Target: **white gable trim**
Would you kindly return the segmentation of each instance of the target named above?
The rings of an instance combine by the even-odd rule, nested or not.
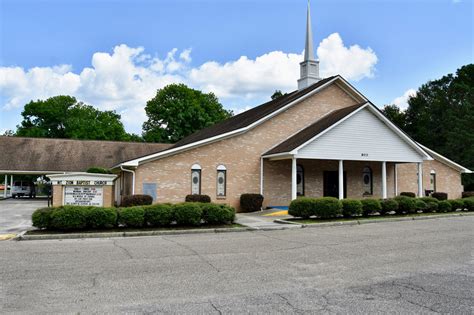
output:
[[[434,159],[448,166],[461,172],[462,173],[472,173],[474,172],[468,169],[440,154],[419,143],[417,143],[417,144],[430,154],[432,155]]]
[[[348,89],[362,98],[366,101],[368,100],[339,75],[317,88],[303,95],[299,98],[253,123],[248,126],[222,134],[185,145],[179,147],[166,150],[139,158],[121,163],[112,168],[116,168],[121,166],[130,167],[136,167],[141,163],[161,158],[196,147],[218,141],[246,132],[251,129],[252,129],[273,117],[285,111],[289,108],[324,89],[339,80],[342,83],[348,87]]]

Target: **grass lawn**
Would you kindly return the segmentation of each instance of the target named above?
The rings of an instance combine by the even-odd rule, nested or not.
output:
[[[188,226],[172,227],[174,226],[166,227],[156,227],[134,228],[130,228],[120,227],[107,229],[81,230],[60,231],[40,230],[31,230],[26,232],[25,235],[43,235],[62,234],[85,233],[100,233],[123,232],[132,232],[155,231],[159,231],[182,230],[187,230],[194,229],[192,230],[207,229],[232,228],[238,228],[243,227],[242,225],[235,223],[231,224],[223,225],[210,225],[192,226]]]
[[[451,214],[456,213],[467,213],[464,211],[456,211],[458,212],[438,213],[421,213],[411,214],[395,215],[397,214],[391,215],[385,215],[383,216],[377,215],[365,217],[339,218],[324,219],[314,218],[305,219],[299,218],[295,218],[285,219],[288,221],[300,224],[314,224],[332,222],[357,221],[356,220],[360,221],[365,220],[377,220],[391,218],[404,218],[408,217],[431,216],[435,216]]]

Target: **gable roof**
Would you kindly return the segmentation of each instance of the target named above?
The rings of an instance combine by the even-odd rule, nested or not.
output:
[[[425,150],[436,160],[452,168],[457,170],[462,173],[474,173],[471,170],[455,162],[427,147],[419,143],[416,143],[420,146]]]
[[[40,138],[14,137],[0,136],[0,152],[2,152],[0,159],[0,173],[40,173],[63,172],[84,171],[93,166],[109,168],[123,160],[127,160],[169,148],[171,144],[129,142],[111,141],[83,140]]]
[[[149,161],[174,154],[178,152],[224,139],[247,131],[303,100],[334,83],[358,101],[367,101],[367,99],[343,78],[337,75],[322,80],[304,89],[295,91],[251,109],[214,125],[201,130],[181,140],[168,149],[131,160],[125,161],[116,165],[117,168],[121,165],[135,167],[141,163]]]
[[[264,156],[269,155],[289,152],[297,148],[305,143],[348,115],[367,103],[361,103],[351,106],[347,107],[331,112],[304,129],[289,138],[270,150],[263,154]]]

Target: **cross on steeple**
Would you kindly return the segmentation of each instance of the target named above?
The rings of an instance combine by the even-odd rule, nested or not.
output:
[[[310,5],[309,0],[308,0],[306,30],[305,50],[304,57],[304,61],[300,63],[300,78],[298,81],[298,89],[300,90],[305,88],[321,80],[319,76],[319,61],[315,60],[314,56],[313,45],[312,30],[311,26]]]

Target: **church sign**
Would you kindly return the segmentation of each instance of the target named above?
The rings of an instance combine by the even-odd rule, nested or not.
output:
[[[92,206],[103,206],[103,188],[94,186],[66,186],[64,190],[64,205],[69,205]]]

